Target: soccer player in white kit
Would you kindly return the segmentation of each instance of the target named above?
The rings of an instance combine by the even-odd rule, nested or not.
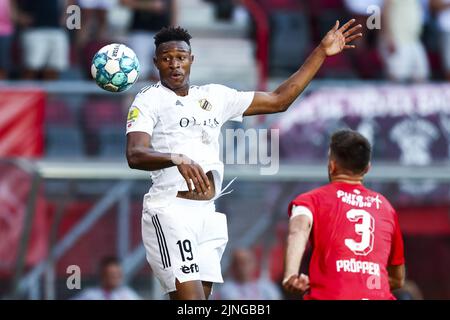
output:
[[[326,58],[354,46],[347,43],[363,35],[359,31],[361,24],[350,29],[355,20],[351,20],[340,28],[338,21],[308,58],[302,67],[273,92],[240,92],[218,84],[191,87],[189,77],[194,57],[191,52],[189,32],[179,27],[163,28],[155,37],[156,50],[154,59],[161,81],[156,84],[143,88],[130,107],[127,122],[127,147],[126,154],[129,166],[134,169],[149,171],[153,184],[143,201],[142,235],[148,261],[154,273],[159,280],[165,293],[169,293],[170,298],[179,300],[196,299],[208,299],[214,282],[223,283],[220,261],[228,239],[226,215],[215,211],[214,200],[222,194],[223,164],[219,158],[219,137],[221,126],[228,120],[242,120],[243,116],[275,113],[285,111],[307,86]]]

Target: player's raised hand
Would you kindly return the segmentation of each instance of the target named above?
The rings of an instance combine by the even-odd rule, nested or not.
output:
[[[194,191],[200,194],[206,194],[210,188],[210,184],[208,178],[201,167],[196,163],[192,160],[185,156],[181,156],[177,163],[177,167],[180,173],[186,181],[189,191],[192,192]],[[193,183],[194,189],[192,186]]]
[[[320,45],[323,49],[326,55],[329,56],[335,55],[341,52],[345,49],[355,48],[355,45],[350,45],[349,43],[358,38],[362,37],[362,33],[357,32],[363,27],[360,25],[355,26],[350,29],[351,26],[355,23],[355,19],[353,19],[344,24],[340,29],[338,20],[335,25],[325,36],[322,40]]]
[[[310,284],[309,277],[303,273],[299,275],[293,275],[286,279],[282,282],[283,287],[287,292],[296,294],[296,293],[300,294],[304,294],[310,287],[309,282]]]

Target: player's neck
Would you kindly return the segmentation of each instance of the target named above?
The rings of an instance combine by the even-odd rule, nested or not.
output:
[[[354,176],[342,174],[338,174],[340,175],[333,176],[331,179],[331,182],[336,182],[352,184],[358,185],[358,184],[362,185],[363,183],[363,176]]]
[[[161,84],[168,89],[172,91],[178,96],[187,96],[189,93],[189,91],[190,85],[188,81],[186,84],[181,87],[177,88],[172,88],[166,83],[162,80],[161,79]]]

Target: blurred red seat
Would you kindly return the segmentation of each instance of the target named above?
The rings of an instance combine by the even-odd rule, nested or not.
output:
[[[49,99],[45,107],[45,124],[54,125],[74,125],[76,122],[76,118],[73,112],[67,105],[64,101],[60,100],[56,100]]]
[[[94,99],[96,100],[91,100],[86,103],[83,110],[83,122],[86,128],[89,130],[97,131],[97,129],[103,127],[108,126],[108,127],[112,126],[123,127],[126,121],[123,109],[122,109],[120,104],[110,99]]]
[[[333,78],[355,78],[356,74],[351,64],[347,55],[340,54],[342,55],[337,55],[330,57],[328,57],[325,61],[318,74],[320,77]]]
[[[110,255],[115,253],[116,235],[116,208],[111,208],[109,212],[99,219],[89,231],[76,241],[74,245],[64,254],[58,262],[57,272],[59,276],[66,276],[66,271],[68,265],[76,265],[80,267],[84,275],[89,276],[96,275],[98,263],[102,256]],[[64,209],[64,215],[58,229],[58,242],[65,237],[86,215],[95,203],[90,201],[75,201],[67,204]]]
[[[276,10],[301,10],[304,6],[301,1],[293,0],[261,0],[257,1],[259,2],[264,10],[268,13],[270,13]]]
[[[342,0],[316,0],[310,2],[311,12],[320,14],[320,12],[324,10],[331,9],[341,10],[345,7]]]

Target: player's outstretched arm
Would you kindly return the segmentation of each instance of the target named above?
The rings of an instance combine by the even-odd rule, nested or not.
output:
[[[208,178],[201,167],[187,156],[175,154],[158,152],[152,149],[151,144],[151,136],[144,132],[131,132],[127,134],[126,157],[130,168],[135,169],[149,171],[159,170],[170,167],[177,166],[180,173],[186,181],[189,191],[195,191],[191,184],[193,183],[196,192],[206,194],[210,188],[210,184]]]
[[[309,277],[303,274],[299,274],[301,262],[309,237],[311,228],[311,221],[309,217],[302,215],[291,218],[289,225],[289,231],[287,241],[287,247],[285,255],[285,266],[284,279],[282,284],[284,289],[288,292],[302,294],[309,289]]]
[[[341,52],[345,49],[354,48],[355,46],[349,43],[363,35],[357,32],[363,27],[360,25],[350,28],[356,20],[352,19],[340,28],[338,20],[335,25],[326,35],[321,42],[310,55],[300,69],[296,72],[273,92],[256,92],[253,100],[248,109],[244,112],[244,116],[282,112],[286,111],[295,100],[304,90],[316,74],[320,68],[327,56],[332,56]]]

